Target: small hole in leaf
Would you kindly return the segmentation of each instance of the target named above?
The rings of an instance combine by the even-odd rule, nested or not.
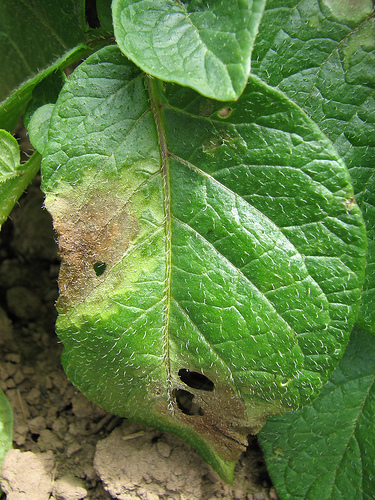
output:
[[[204,413],[200,406],[193,402],[194,395],[189,392],[182,389],[174,389],[174,395],[176,399],[177,405],[178,407],[184,414],[192,416],[202,416]]]
[[[180,369],[178,373],[181,380],[187,385],[192,388],[207,391],[213,391],[215,386],[213,382],[207,377],[201,373],[187,370],[188,369]]]
[[[227,108],[221,108],[223,109],[219,110],[218,115],[223,118],[226,118],[231,114],[232,110],[230,107],[225,107]]]
[[[93,266],[93,268],[95,272],[96,276],[100,276],[105,272],[106,268],[106,264],[102,262],[98,261]]]
[[[285,387],[286,386],[290,383],[290,379],[286,378],[282,378],[279,382],[279,384],[281,387]]]

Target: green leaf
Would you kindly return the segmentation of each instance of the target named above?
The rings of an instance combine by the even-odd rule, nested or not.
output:
[[[24,123],[28,130],[30,142],[39,153],[42,153],[47,140],[48,130],[51,114],[62,87],[66,80],[65,74],[60,69],[45,78],[35,87],[32,94],[32,98],[24,114]]]
[[[122,56],[117,47],[107,47],[94,54],[78,67],[63,88],[52,114],[42,165],[42,183],[46,196],[45,205],[53,216],[62,258],[57,329],[64,346],[63,365],[72,382],[88,397],[114,413],[175,433],[187,440],[227,481],[232,477],[234,465],[245,444],[248,432],[258,432],[267,416],[295,408],[315,396],[340,358],[355,319],[364,272],[365,234],[361,213],[355,203],[348,173],[332,145],[310,119],[287,98],[252,76],[241,98],[235,103],[222,103],[204,98],[190,89],[149,78]]]
[[[313,403],[294,413],[289,413],[280,418],[271,417],[259,435],[260,442],[266,457],[268,470],[281,500],[288,499],[350,500],[372,500],[375,489],[375,440],[374,431],[375,395],[375,338],[366,332],[354,331],[344,356],[327,384]]]
[[[22,0],[17,2],[0,2],[0,102],[0,127],[12,132],[28,103],[35,85],[57,69],[63,69],[87,56],[99,48],[109,43],[103,36],[109,35],[100,30],[88,30],[85,21],[85,0],[64,0],[64,8],[58,3],[47,0]]]
[[[356,199],[362,211],[367,226],[368,246],[366,277],[358,319],[358,326],[375,334],[375,171],[374,167],[375,139],[375,23],[372,0],[361,0],[357,2],[333,0],[313,0],[297,1],[269,0],[260,27],[253,54],[253,71],[268,83],[279,88],[302,107],[332,141],[349,168],[353,182]]]
[[[10,213],[15,204],[37,172],[39,171],[41,158],[39,154],[35,153],[25,164],[20,165],[20,150],[16,139],[5,130],[0,130],[0,228]]]
[[[37,84],[32,93],[32,98],[27,107],[23,119],[25,127],[29,128],[29,122],[33,114],[39,108],[50,103],[54,104],[55,103],[66,80],[66,76],[62,70],[58,68],[58,70],[50,74],[39,83]]]
[[[97,0],[96,2],[97,14],[102,27],[109,32],[113,32],[112,10],[111,8],[112,0]]]
[[[0,33],[2,42],[0,52],[0,102],[6,98],[24,82],[48,67],[64,54],[76,46],[88,41],[87,29],[84,16],[84,0],[64,0],[64,9],[60,5],[49,0],[21,0],[17,2],[0,2]]]
[[[250,72],[250,59],[252,48],[266,0],[241,0],[237,2],[225,2],[217,0],[177,0],[114,0],[112,5],[114,29],[116,40],[124,54],[147,73],[168,82],[172,82],[191,87],[207,97],[225,101],[237,99],[244,89]]]
[[[33,114],[30,121],[28,130],[30,142],[37,151],[42,154],[48,138],[48,133],[50,122],[51,115],[54,108],[54,104],[50,103],[40,107]]]
[[[12,408],[7,398],[2,390],[0,388],[0,472],[3,460],[7,452],[12,448],[13,432],[13,415]]]

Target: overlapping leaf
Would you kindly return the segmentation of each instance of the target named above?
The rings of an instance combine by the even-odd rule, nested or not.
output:
[[[7,452],[12,447],[13,431],[13,414],[11,406],[7,398],[2,390],[0,388],[0,470],[4,458]]]
[[[253,77],[237,103],[225,104],[202,97],[194,91],[147,77],[121,55],[118,47],[108,47],[93,55],[75,71],[66,84],[53,110],[42,167],[46,205],[53,215],[63,261],[59,281],[60,290],[58,332],[64,344],[63,362],[69,378],[91,399],[118,414],[174,432],[190,442],[223,477],[229,480],[248,431],[257,432],[266,417],[306,403],[322,386],[342,352],[355,319],[364,269],[365,233],[359,209],[355,203],[347,170],[329,141],[294,103]]]
[[[358,322],[359,326],[370,332],[375,333],[375,172],[374,168],[375,142],[375,21],[372,0],[363,0],[356,2],[332,0],[316,0],[292,1],[269,0],[263,17],[253,54],[253,71],[271,85],[277,86],[306,111],[332,141],[349,168],[353,180],[355,195],[363,214],[367,226],[368,244],[367,271]]]
[[[238,2],[225,2],[218,0],[210,0],[203,2],[199,0],[114,0],[113,5],[114,30],[117,42],[124,53],[147,73],[165,81],[174,82],[191,87],[208,97],[225,101],[237,99],[244,89],[250,70],[250,59],[252,48],[266,0],[242,0]]]
[[[21,0],[17,2],[0,1],[0,102],[0,128],[12,131],[31,97],[32,90],[38,82],[60,67],[64,68],[88,55],[98,48],[106,44],[105,40],[94,40],[104,33],[89,32],[85,20],[85,0],[65,0],[63,5],[45,0],[33,0],[27,1]]]
[[[280,500],[293,499],[321,500],[362,499],[372,500],[375,489],[375,449],[373,440],[375,404],[375,338],[364,332],[355,331],[342,359],[327,385],[313,403],[294,413],[285,414],[282,418],[274,417],[269,420],[264,430],[259,435],[262,446],[266,454],[268,471],[275,482]]]
[[[15,204],[30,182],[39,170],[41,158],[39,154],[35,153],[26,163],[20,165],[20,150],[16,139],[5,130],[0,130],[0,228],[10,213]]]

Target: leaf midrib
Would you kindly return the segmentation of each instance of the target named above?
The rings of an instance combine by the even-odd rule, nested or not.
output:
[[[151,77],[147,76],[152,111],[154,116],[159,143],[161,162],[161,171],[163,182],[164,217],[165,233],[165,250],[166,276],[164,292],[164,297],[165,304],[163,310],[164,314],[163,339],[163,349],[167,381],[167,386],[168,408],[173,414],[173,397],[170,365],[169,342],[170,315],[171,303],[171,274],[172,266],[171,262],[172,252],[171,229],[172,220],[171,216],[170,193],[169,158],[166,139],[166,134],[161,112],[161,104],[158,98],[158,80]]]

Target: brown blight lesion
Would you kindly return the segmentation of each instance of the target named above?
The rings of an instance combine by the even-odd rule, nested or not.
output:
[[[131,208],[131,202],[114,198],[108,191],[92,193],[85,203],[81,204],[79,198],[72,195],[68,197],[60,196],[46,199],[45,205],[53,217],[53,224],[58,237],[59,253],[62,260],[59,277],[59,298],[56,305],[61,313],[65,313],[71,308],[84,301],[93,290],[103,282],[113,266],[119,263],[133,240],[137,237],[140,231],[139,223]],[[96,268],[97,263],[105,264],[105,272],[98,275]]]

